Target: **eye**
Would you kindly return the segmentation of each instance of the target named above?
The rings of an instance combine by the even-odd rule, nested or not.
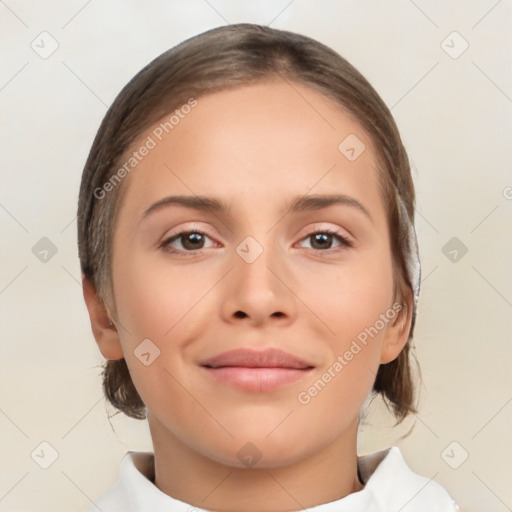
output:
[[[207,238],[211,240],[211,238],[203,232],[196,229],[194,230],[186,231],[182,231],[165,240],[161,246],[165,250],[172,253],[181,253],[186,252],[193,253],[205,248],[204,243]],[[174,243],[178,243],[181,247],[176,248]]]
[[[333,249],[332,247],[333,239],[338,241],[340,243],[334,249],[337,247],[351,247],[353,246],[352,242],[337,232],[333,230],[328,229],[324,229],[308,234],[303,240],[312,239],[312,249],[316,252],[325,252]]]

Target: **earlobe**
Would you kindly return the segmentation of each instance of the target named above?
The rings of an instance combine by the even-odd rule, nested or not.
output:
[[[113,360],[122,359],[124,356],[120,342],[118,332],[97,292],[95,287],[91,280],[82,274],[82,286],[84,299],[87,307],[90,319],[92,332],[102,354],[106,359]]]
[[[412,318],[412,295],[410,292],[401,310],[397,313],[397,317],[389,323],[382,346],[380,363],[385,364],[390,362],[397,358],[408,341]]]

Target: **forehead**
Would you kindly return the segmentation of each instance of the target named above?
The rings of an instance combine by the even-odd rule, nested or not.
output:
[[[229,204],[238,202],[264,205],[276,202],[284,195],[341,192],[362,198],[376,207],[382,206],[377,183],[377,158],[370,139],[356,119],[323,95],[307,86],[282,80],[274,80],[239,87],[199,96],[193,108],[178,108],[178,115],[169,114],[144,132],[132,146],[134,152],[148,143],[152,146],[140,160],[129,176],[122,208],[138,215],[151,203],[161,198],[167,193],[223,197]]]

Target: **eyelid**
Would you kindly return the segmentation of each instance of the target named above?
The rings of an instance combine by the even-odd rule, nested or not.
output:
[[[201,225],[205,223],[195,221],[190,221],[192,222],[180,224],[178,228],[174,228],[167,231],[165,237],[163,237],[167,239],[182,233],[187,232],[204,232],[206,228],[204,230]],[[208,223],[206,226],[210,226]]]
[[[193,225],[182,228],[178,230],[165,235],[162,240],[159,244],[159,247],[165,248],[170,242],[178,239],[182,236],[186,234],[193,233],[197,233],[208,238],[217,244],[219,243],[210,235],[203,229],[196,224],[191,224]],[[193,251],[175,250],[176,252],[193,254],[203,250],[204,249],[198,249]]]
[[[331,235],[335,238],[337,238],[339,242],[338,246],[329,248],[324,250],[311,248],[310,250],[315,253],[328,255],[334,253],[348,249],[354,247],[354,242],[352,237],[346,236],[343,231],[337,228],[324,227],[320,227],[315,229],[310,229],[305,235],[300,238],[299,242],[303,242],[312,236],[316,234],[327,234]]]
[[[299,243],[304,241],[316,234],[322,233],[331,235],[339,241],[339,246],[324,249],[319,249],[309,248],[315,253],[324,253],[329,254],[354,247],[353,237],[346,235],[344,231],[339,228],[316,226],[318,227],[309,227],[307,231],[298,241]],[[181,236],[192,233],[196,233],[208,238],[218,245],[219,243],[203,229],[196,225],[191,225],[164,237],[163,241],[159,245],[159,247],[170,253],[185,255],[201,254],[204,250],[212,248],[209,247],[191,250],[187,250],[170,248],[170,243],[180,239]]]
[[[321,223],[316,223],[311,226],[307,226],[306,234],[301,237],[301,240],[308,236],[317,233],[328,233],[339,236],[344,239],[348,242],[353,243],[355,239],[354,238],[351,232],[339,226],[327,226]]]

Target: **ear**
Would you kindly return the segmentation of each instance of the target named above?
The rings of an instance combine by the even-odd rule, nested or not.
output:
[[[381,364],[385,364],[390,362],[397,358],[406,344],[408,340],[412,319],[413,299],[412,291],[407,287],[408,292],[405,300],[405,304],[400,304],[401,308],[399,310],[398,302],[395,301],[392,309],[397,312],[395,318],[391,320],[388,326],[382,346],[381,353]]]
[[[98,295],[95,287],[91,280],[82,274],[82,286],[84,299],[88,310],[93,335],[103,356],[107,359],[112,360],[122,359],[124,357],[117,329],[112,321],[108,312],[105,306]]]

